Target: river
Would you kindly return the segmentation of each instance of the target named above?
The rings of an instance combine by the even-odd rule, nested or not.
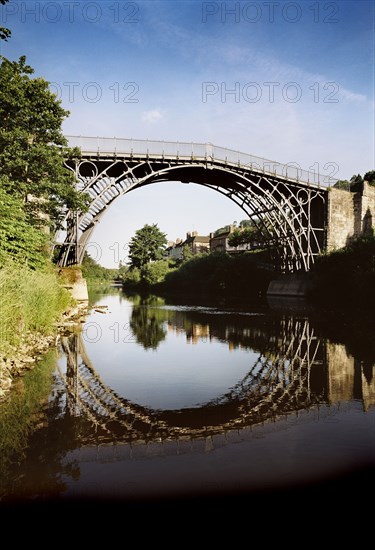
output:
[[[0,493],[3,503],[57,499],[63,501],[78,499],[144,499],[206,495],[233,495],[313,487],[332,480],[341,480],[361,472],[361,482],[373,473],[375,462],[375,367],[374,346],[365,330],[345,329],[345,316],[339,326],[321,312],[312,311],[300,302],[274,301],[245,306],[216,304],[195,305],[185,300],[170,300],[155,296],[127,296],[119,289],[93,295],[93,308],[79,331],[61,336],[59,351],[15,384],[11,399],[0,407],[0,442],[3,459],[0,463]]]

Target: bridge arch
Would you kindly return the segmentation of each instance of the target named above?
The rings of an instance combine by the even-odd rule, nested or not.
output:
[[[154,183],[170,181],[199,184],[217,191],[236,203],[267,237],[268,242],[278,249],[280,264],[284,271],[308,270],[316,257],[325,247],[326,201],[328,186],[319,175],[301,170],[293,165],[286,165],[207,144],[137,141],[122,139],[68,137],[69,145],[81,147],[82,158],[76,161],[68,160],[65,165],[74,172],[78,190],[89,195],[90,205],[87,212],[66,212],[67,234],[60,253],[59,264],[64,266],[81,263],[86,249],[97,224],[113,202],[129,192]]]

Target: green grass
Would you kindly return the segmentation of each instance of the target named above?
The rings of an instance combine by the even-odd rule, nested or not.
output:
[[[53,271],[33,271],[9,265],[0,270],[0,302],[1,306],[0,329],[0,352],[6,352],[9,346],[18,345],[28,331],[49,334],[53,332],[53,324],[70,303],[71,299],[69,292],[61,286],[57,277]]]

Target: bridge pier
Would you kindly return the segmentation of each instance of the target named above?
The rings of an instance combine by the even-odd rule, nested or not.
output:
[[[375,188],[364,182],[362,191],[354,192],[333,188],[329,189],[327,204],[327,252],[342,248],[361,235],[371,233],[374,228],[375,218]]]

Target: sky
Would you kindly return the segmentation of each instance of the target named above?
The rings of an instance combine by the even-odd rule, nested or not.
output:
[[[140,0],[136,2],[109,0],[95,1],[12,1],[0,9],[0,25],[11,28],[13,38],[0,44],[2,56],[14,60],[25,54],[36,75],[45,78],[70,114],[62,126],[66,135],[99,136],[180,141],[207,142],[285,163],[294,162],[304,168],[342,179],[374,169],[374,1],[261,1],[221,2]],[[148,223],[157,223],[170,241],[183,237],[191,230],[203,235],[246,217],[241,209],[219,193],[198,185],[167,182],[141,188],[116,200],[98,225],[88,249],[91,256],[107,267],[117,267],[119,260],[126,261],[128,244],[137,229]]]

